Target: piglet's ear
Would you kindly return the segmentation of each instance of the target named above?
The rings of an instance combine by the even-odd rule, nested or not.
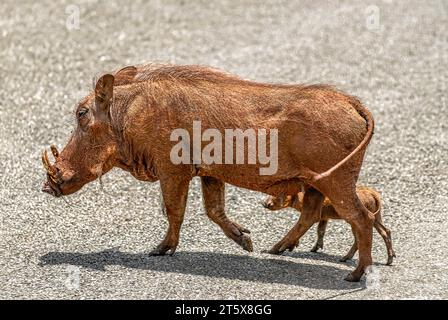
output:
[[[98,106],[101,110],[105,111],[109,109],[112,99],[113,95],[114,77],[113,75],[109,74],[104,74],[97,82],[95,88],[95,99]]]
[[[290,206],[294,208],[296,207],[299,202],[299,199],[298,194],[296,194],[293,196],[292,197]]]

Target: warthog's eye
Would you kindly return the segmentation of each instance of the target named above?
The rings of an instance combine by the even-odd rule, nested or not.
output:
[[[87,108],[83,108],[79,110],[77,115],[79,119],[80,118],[81,118],[87,114],[89,110]]]

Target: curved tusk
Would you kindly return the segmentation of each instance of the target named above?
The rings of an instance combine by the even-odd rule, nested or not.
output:
[[[49,163],[47,151],[45,150],[42,154],[42,162],[44,167],[49,174],[50,171],[50,163]]]
[[[53,143],[50,147],[50,148],[55,159],[58,157],[59,157],[59,151],[58,151],[56,146]]]
[[[47,150],[45,150],[42,155],[42,160],[44,167],[49,175],[53,182],[56,182],[56,178],[54,169],[49,160]]]
[[[58,184],[58,182],[56,178],[51,174],[49,174],[49,176],[53,183],[54,182],[56,184]]]

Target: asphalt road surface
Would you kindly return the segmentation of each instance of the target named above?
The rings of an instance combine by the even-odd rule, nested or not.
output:
[[[448,76],[448,1],[342,1],[338,3],[322,1],[147,1],[82,1],[70,2],[1,0],[0,9],[0,298],[127,298],[138,299],[229,298],[266,299],[367,299],[448,298],[448,229],[447,214],[448,192],[447,88]],[[103,188],[97,180],[64,201],[39,192],[45,175],[40,160],[41,151],[52,143],[64,146],[74,125],[73,110],[77,101],[91,89],[92,77],[123,66],[151,61],[211,65],[257,81],[301,83],[330,83],[360,97],[375,116],[376,130],[363,166],[360,183],[380,189],[384,202],[384,222],[392,231],[397,257],[392,266],[385,266],[386,252],[381,238],[375,232],[373,252],[375,264],[371,274],[361,283],[346,283],[342,278],[355,267],[356,260],[344,264],[337,260],[352,246],[352,236],[347,223],[338,220],[329,224],[323,253],[309,253],[316,238],[315,227],[305,236],[296,250],[281,257],[260,253],[279,240],[299,217],[292,209],[271,213],[259,205],[264,195],[231,186],[227,188],[227,211],[229,216],[251,230],[255,253],[247,253],[226,237],[204,214],[198,180],[194,180],[190,190],[188,208],[177,253],[172,257],[148,257],[147,253],[160,242],[168,225],[160,207],[159,185],[138,181],[117,169],[103,177]]]

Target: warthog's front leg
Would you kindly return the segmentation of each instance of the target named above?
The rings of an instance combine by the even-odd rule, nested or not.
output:
[[[285,236],[285,237],[272,247],[268,252],[272,254],[282,254],[286,250],[292,251],[298,244],[300,239],[308,230],[313,224],[320,220],[320,214],[322,206],[324,199],[324,195],[315,189],[310,187],[305,193],[303,200],[303,206],[301,215],[298,222],[296,224]]]
[[[253,248],[251,238],[247,235],[250,231],[229,219],[226,215],[224,210],[225,206],[225,183],[213,177],[202,177],[201,179],[204,203],[205,209],[208,216],[212,221],[219,225],[228,238],[233,240],[245,250],[252,252]]]
[[[190,180],[186,178],[183,179],[170,176],[160,180],[160,184],[169,225],[165,238],[154,250],[150,252],[150,255],[164,255],[169,251],[169,255],[173,255],[178,245],[181,225],[183,221],[187,200],[189,184]]]

